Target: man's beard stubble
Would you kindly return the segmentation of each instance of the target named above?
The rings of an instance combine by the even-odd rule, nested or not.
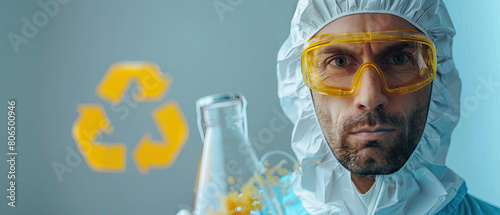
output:
[[[376,175],[391,174],[397,171],[406,163],[418,144],[422,135],[425,125],[427,114],[428,104],[418,104],[418,106],[410,112],[408,119],[401,113],[388,113],[378,109],[372,112],[367,111],[357,115],[351,115],[344,120],[340,127],[333,124],[330,114],[320,110],[317,114],[324,134],[330,148],[337,159],[343,166],[351,172],[358,175]],[[352,142],[347,139],[351,132],[358,127],[367,125],[373,126],[378,125],[394,127],[397,133],[395,137],[380,141],[378,140],[362,143]],[[377,158],[369,156],[364,157],[359,155],[354,146],[362,145],[366,147],[378,147],[382,155]]]

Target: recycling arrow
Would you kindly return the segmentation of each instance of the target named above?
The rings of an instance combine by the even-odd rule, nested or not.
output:
[[[134,98],[138,101],[157,101],[163,98],[167,90],[171,80],[167,77],[162,76],[161,72],[156,64],[147,62],[120,62],[122,63],[117,63],[111,66],[99,85],[96,90],[97,95],[111,104],[116,105],[120,104],[126,91],[128,90],[132,81],[135,81],[138,87],[138,91]]]
[[[114,130],[111,126],[102,106],[98,104],[91,104],[89,105],[79,105],[78,108],[79,116],[74,123],[72,133],[73,131],[73,136],[83,155],[88,166],[97,171],[114,172],[124,171],[125,167],[125,160],[126,146],[122,143],[107,143],[105,144],[95,141],[102,131],[109,134]]]
[[[163,141],[155,141],[151,140],[151,135],[147,133],[142,138],[133,153],[133,159],[141,173],[146,174],[150,168],[166,168],[170,166],[176,158],[187,139],[188,135],[188,126],[186,121],[177,102],[170,101],[154,110],[152,116],[156,124],[163,139]]]

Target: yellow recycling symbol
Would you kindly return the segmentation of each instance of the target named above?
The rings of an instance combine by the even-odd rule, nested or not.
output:
[[[167,168],[174,162],[187,139],[189,128],[182,112],[176,101],[168,101],[153,110],[152,116],[163,140],[152,140],[149,133],[144,134],[132,153],[133,160],[141,173],[146,174],[150,168]],[[79,115],[73,125],[72,134],[88,166],[96,171],[107,172],[120,172],[126,169],[126,145],[122,143],[101,143],[96,141],[101,132],[109,134],[114,131],[101,104],[82,104],[77,107]],[[162,75],[157,65],[153,63],[143,62],[132,63],[128,62],[113,64],[104,76],[96,90],[97,95],[113,105],[119,105],[133,80],[139,88],[138,92],[134,97],[136,101],[157,101],[162,99],[171,83],[171,79]]]

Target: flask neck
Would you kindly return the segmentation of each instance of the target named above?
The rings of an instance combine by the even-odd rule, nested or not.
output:
[[[204,109],[203,117],[203,121],[204,127],[208,128],[212,127],[231,128],[235,126],[240,127],[242,130],[244,127],[244,116],[242,112],[241,106],[237,105],[227,105],[229,106],[215,107],[208,107]]]
[[[197,100],[199,126],[202,139],[204,142],[205,133],[208,129],[212,130],[214,129],[223,131],[224,130],[240,130],[244,137],[248,137],[247,133],[246,108],[246,100],[239,94],[223,94],[217,95],[210,96]]]

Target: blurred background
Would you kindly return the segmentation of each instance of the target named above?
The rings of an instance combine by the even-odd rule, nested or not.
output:
[[[289,24],[296,6],[297,0],[186,0],[182,1],[82,0],[54,0],[24,1],[8,0],[3,2],[0,12],[0,92],[4,121],[7,116],[7,100],[16,99],[16,209],[7,205],[9,199],[4,197],[0,204],[0,214],[174,214],[180,209],[191,207],[196,176],[202,146],[196,122],[195,100],[203,96],[223,92],[242,92],[248,100],[249,135],[256,152],[260,156],[269,150],[280,150],[290,153],[291,123],[283,118],[277,95],[276,58],[279,48],[289,33]],[[500,206],[500,170],[500,145],[495,135],[499,130],[500,113],[497,108],[500,104],[500,73],[496,64],[500,59],[500,16],[495,9],[500,8],[500,2],[495,0],[473,1],[445,0],[457,31],[454,43],[454,58],[463,82],[461,120],[454,133],[447,160],[448,165],[466,180],[470,193],[490,203]],[[125,170],[117,173],[93,171],[85,162],[71,133],[72,125],[79,116],[77,109],[78,104],[99,104],[103,106],[114,130],[112,134],[101,134],[98,140],[105,143],[123,143],[127,146]],[[145,175],[139,171],[132,157],[133,150],[145,133],[151,133],[153,141],[163,139],[150,114],[156,107],[172,99],[178,103],[189,126],[189,136],[174,163],[167,168],[152,168]],[[113,106],[96,95],[96,88],[112,64],[124,61],[146,61],[156,63],[164,75],[169,75],[173,81],[162,101],[138,102],[132,99],[138,87],[133,83],[119,106]],[[9,162],[0,162],[0,182],[3,196],[7,195]],[[7,160],[7,133],[0,131],[0,159]],[[283,129],[273,129],[272,123],[284,125]],[[0,130],[7,131],[7,123],[1,123]]]

